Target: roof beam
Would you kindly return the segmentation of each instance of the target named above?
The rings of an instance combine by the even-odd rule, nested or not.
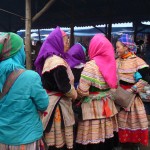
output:
[[[0,7],[0,11],[2,11],[9,14],[13,15],[22,19],[23,20],[25,20],[25,17],[22,16],[12,12],[8,11],[4,9],[1,9]]]
[[[37,14],[32,18],[32,22],[34,22],[46,11],[51,7],[49,6],[53,6],[51,5],[57,0],[49,0],[49,1]]]

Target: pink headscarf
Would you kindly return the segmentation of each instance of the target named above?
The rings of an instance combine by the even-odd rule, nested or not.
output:
[[[95,60],[96,64],[97,64],[102,75],[107,83],[110,87],[111,88],[117,88],[117,80],[116,67],[116,63],[114,53],[114,49],[112,45],[108,40],[108,39],[101,34],[96,34],[92,39],[89,46],[89,51],[88,51],[90,59],[91,60]]]

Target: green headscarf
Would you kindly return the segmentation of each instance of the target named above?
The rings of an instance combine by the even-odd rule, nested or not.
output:
[[[0,61],[4,60],[13,56],[20,50],[23,44],[23,39],[18,35],[14,33],[8,32],[10,33],[0,33]]]
[[[11,72],[17,69],[24,69],[25,59],[25,54],[23,42],[22,38],[18,35],[10,32],[11,33],[0,33],[0,92],[2,91],[3,87],[4,84],[7,78]]]

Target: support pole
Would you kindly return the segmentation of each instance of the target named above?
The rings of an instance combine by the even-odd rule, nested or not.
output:
[[[105,27],[105,36],[108,37],[108,26],[106,22]]]
[[[108,39],[111,43],[111,38],[112,26],[112,22],[110,20],[108,27]]]
[[[39,41],[41,41],[41,37],[40,30],[39,28],[38,31]]]
[[[53,6],[51,5],[57,0],[49,0],[49,2],[47,2],[47,3],[36,15],[32,18],[32,22],[34,22],[40,17],[45,13],[43,12],[45,12],[51,7],[49,6]]]
[[[71,24],[71,30],[70,34],[71,32],[70,37],[70,47],[74,45],[74,26],[75,25]]]
[[[31,0],[26,0],[26,14],[25,29],[26,29],[25,36],[25,44],[26,58],[26,67],[27,69],[31,69],[32,65],[31,67]]]
[[[74,0],[72,2],[72,7],[71,5],[72,9],[71,16],[71,22],[72,20],[71,25],[71,30],[70,34],[71,32],[70,37],[70,47],[74,45]]]
[[[133,21],[134,33],[134,42],[136,42],[137,32],[138,23],[135,21],[134,23]]]

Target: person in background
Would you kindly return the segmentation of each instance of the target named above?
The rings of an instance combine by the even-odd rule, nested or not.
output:
[[[31,55],[32,61],[32,70],[35,70],[34,61],[35,63],[36,57],[37,57],[39,52],[42,45],[42,41],[38,41],[37,40],[36,45],[32,45],[31,48],[32,46],[32,51]]]
[[[79,43],[77,43],[71,47],[68,51],[67,54],[67,58],[65,59],[71,68],[72,71],[75,78],[75,86],[76,88],[79,82],[80,76],[83,69],[84,65],[86,62],[86,58],[85,53],[86,55],[86,51],[85,47],[84,47]]]
[[[146,114],[143,103],[138,94],[139,92],[143,91],[143,89],[146,83],[144,80],[146,80],[146,73],[149,67],[145,62],[145,61],[135,55],[136,50],[136,46],[131,37],[127,34],[121,36],[118,40],[116,44],[117,51],[119,58],[116,60],[118,68],[118,72],[119,80],[121,87],[131,92],[136,93],[136,97],[131,106],[128,110],[122,108],[120,112],[118,113],[119,137],[119,141],[122,143],[140,143],[144,145],[148,145],[148,122]],[[133,144],[134,147],[138,144]]]
[[[141,58],[144,59],[144,51],[143,53],[144,41],[142,40],[137,41],[135,42],[137,47],[137,51],[136,55]]]
[[[149,66],[150,64],[150,34],[148,34],[146,38],[146,42],[145,40],[143,50],[144,54],[144,59]]]
[[[26,56],[25,55],[24,46],[22,38],[16,34],[9,32],[7,33],[0,33],[0,114],[1,112],[0,119],[0,150],[14,150],[12,149],[21,150],[39,150],[44,149],[44,145],[40,144],[40,140],[43,134],[43,128],[41,120],[39,114],[45,111],[48,105],[48,96],[45,90],[43,89],[40,76],[36,72],[29,70],[25,70],[24,65]],[[18,77],[14,80],[16,74],[22,70],[24,70]],[[9,85],[13,82],[12,86]],[[7,92],[4,91],[8,88]],[[41,145],[43,147],[38,146]]]
[[[74,84],[75,88],[77,88],[81,74],[81,73],[86,62],[86,51],[85,47],[84,47],[79,43],[74,44],[71,48],[70,48],[66,54],[66,59],[65,59],[68,63],[71,68],[72,71],[75,79]],[[75,115],[75,119],[74,134],[75,139],[76,139],[77,128],[78,124],[78,117],[81,112],[81,110],[79,106],[80,102],[79,100],[75,100],[73,104],[73,110]],[[74,141],[75,144],[75,140]],[[75,145],[76,147],[76,144]]]
[[[44,136],[46,143],[49,147],[49,149],[56,149],[54,148],[61,149],[72,149],[73,147],[73,126],[75,122],[74,119],[74,114],[72,108],[72,101],[77,98],[77,93],[74,87],[74,78],[71,70],[69,66],[65,60],[65,53],[69,48],[68,37],[65,32],[58,27],[56,29],[51,32],[43,44],[41,48],[38,56],[35,62],[36,69],[39,74],[41,75],[42,81],[44,87],[47,91],[49,95],[50,99],[50,104],[45,112],[45,113],[42,118],[43,123],[45,131],[44,132]]]
[[[39,52],[42,45],[42,41],[37,41],[35,47],[35,57],[37,57]]]
[[[112,150],[114,146],[113,143],[114,132],[118,131],[117,117],[116,116],[118,112],[115,105],[110,93],[110,88],[117,88],[117,83],[116,66],[113,46],[103,34],[97,34],[91,39],[90,43],[88,53],[90,61],[86,63],[82,72],[81,76],[77,90],[79,97],[82,99],[81,104],[82,114],[81,118],[78,123],[78,129],[77,134],[76,143],[78,143],[78,149],[99,150],[97,149],[104,150]]]

